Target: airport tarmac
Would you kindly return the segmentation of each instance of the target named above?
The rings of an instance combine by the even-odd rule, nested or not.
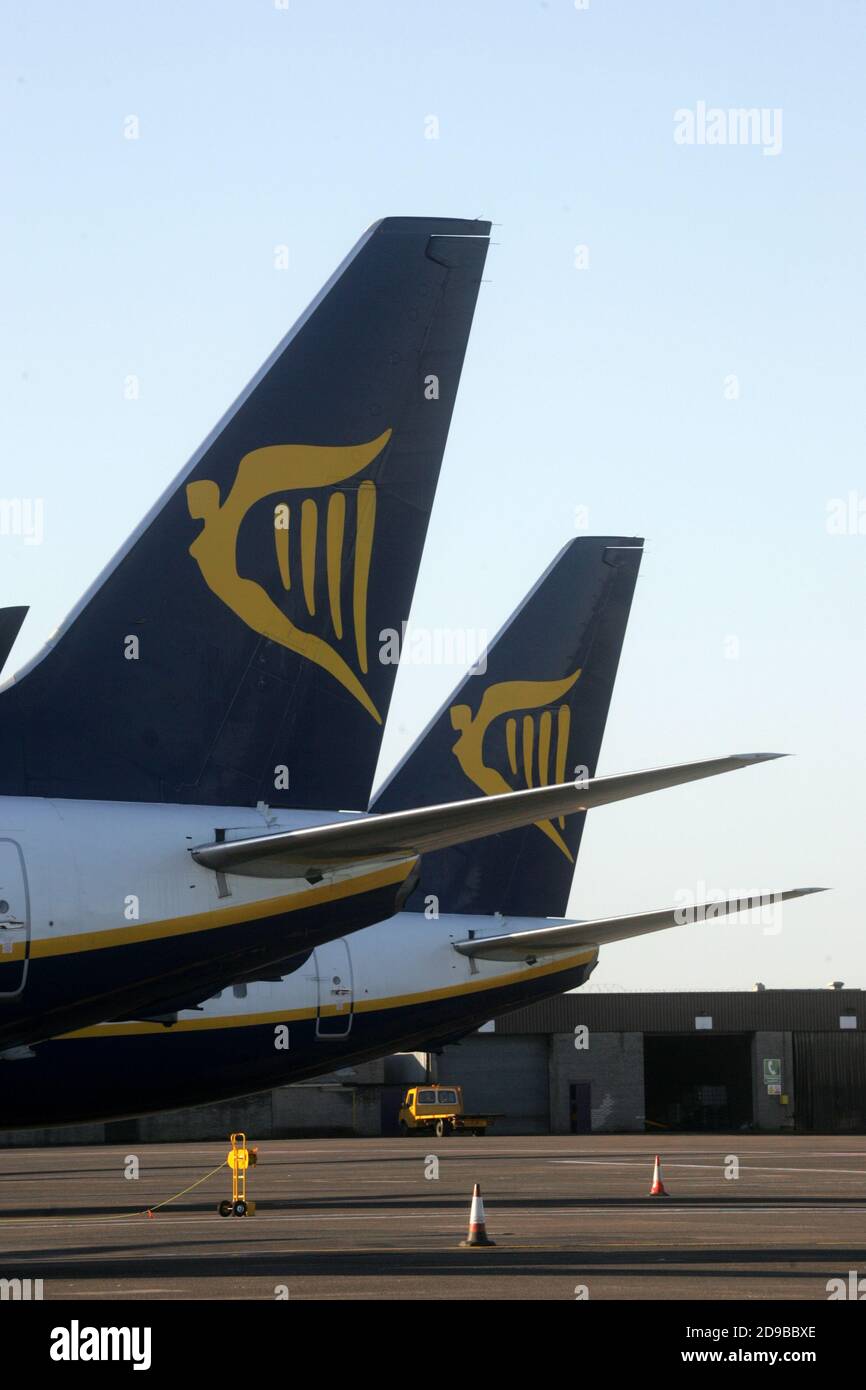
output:
[[[856,1271],[866,1277],[866,1137],[664,1136],[632,1135],[273,1140],[259,1145],[259,1165],[250,1171],[249,1194],[258,1204],[254,1217],[222,1219],[215,1206],[231,1192],[228,1168],[149,1217],[140,1214],[193,1183],[223,1158],[229,1145],[217,1143],[0,1150],[0,1278],[42,1278],[44,1299],[555,1299],[827,1300],[827,1281]],[[474,1182],[481,1184],[492,1248],[462,1250]],[[654,1150],[660,1150],[667,1197],[649,1198]],[[138,1159],[138,1179],[127,1178],[131,1155]]]

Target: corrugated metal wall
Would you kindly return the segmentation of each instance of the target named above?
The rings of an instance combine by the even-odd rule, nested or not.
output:
[[[803,1031],[794,1033],[795,1123],[797,1130],[846,1133],[866,1133],[866,1034],[852,1031],[832,1033]]]
[[[715,1032],[807,1031],[839,1032],[841,1015],[856,1017],[856,1032],[866,1031],[866,994],[861,990],[770,990],[750,992],[662,993],[576,993],[563,995],[523,1008],[496,1020],[497,1034],[568,1033],[581,1023],[599,1032],[694,1033],[697,1015],[711,1016]]]

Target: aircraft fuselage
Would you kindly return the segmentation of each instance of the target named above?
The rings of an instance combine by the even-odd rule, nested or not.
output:
[[[387,921],[314,948],[285,979],[230,986],[195,1009],[183,1010],[173,1024],[133,1021],[102,1024],[41,1043],[19,1057],[2,1062],[3,1124],[11,1127],[118,1118],[225,1099],[321,1075],[399,1050],[426,1047],[473,1030],[499,1014],[584,983],[599,955],[593,947],[528,962],[471,960],[453,948],[470,933],[481,935],[548,925],[543,920],[454,915],[430,919],[419,913],[401,912]]]
[[[261,972],[271,973],[293,955],[386,918],[400,907],[415,880],[418,859],[413,855],[360,862],[328,872],[318,879],[261,879],[218,874],[195,863],[188,850],[217,839],[309,825],[338,818],[334,812],[260,812],[241,807],[195,806],[0,797],[0,1051],[103,1020],[191,1006],[232,981]]]

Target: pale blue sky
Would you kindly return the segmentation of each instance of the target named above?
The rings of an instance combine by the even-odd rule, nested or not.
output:
[[[2,496],[45,498],[45,543],[0,536],[4,602],[32,605],[9,670],[33,653],[148,508],[365,227],[382,214],[484,215],[497,222],[416,598],[418,624],[496,629],[574,528],[576,508],[589,508],[589,531],[645,534],[648,544],[602,758],[608,772],[741,750],[785,749],[797,757],[591,815],[571,907],[582,916],[667,905],[686,887],[732,890],[828,883],[836,891],[786,908],[781,933],[719,923],[607,949],[593,982],[635,988],[865,984],[863,928],[866,534],[827,534],[827,504],[854,491],[866,510],[863,426],[866,21],[861,3],[745,0],[549,3],[290,0],[285,11],[264,0],[135,6],[5,6],[2,41]],[[783,149],[675,145],[674,110],[697,105],[781,108]],[[456,670],[408,668],[400,674],[380,772],[386,771],[458,679]],[[289,246],[289,270],[273,269],[275,245]],[[128,373],[140,378],[140,400],[123,399]],[[122,138],[127,116],[139,117],[140,139]],[[577,244],[589,246],[589,269],[573,268]],[[439,118],[439,140],[424,139],[427,116]],[[725,378],[739,378],[740,399],[725,399]]]

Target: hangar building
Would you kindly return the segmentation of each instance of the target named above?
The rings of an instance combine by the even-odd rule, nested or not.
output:
[[[561,996],[512,1013],[435,1055],[406,1054],[336,1071],[314,1082],[288,1086],[239,1101],[105,1124],[0,1134],[0,1145],[154,1142],[223,1137],[239,1127],[260,1139],[306,1135],[375,1135],[396,1132],[396,1114],[405,1084],[424,1079],[428,1059],[433,1077],[462,1085],[468,1108],[499,1115],[493,1134],[700,1131],[733,1131],[866,1133],[866,995],[858,989],[772,990],[757,986],[752,992],[684,993],[595,993],[586,990]]]

